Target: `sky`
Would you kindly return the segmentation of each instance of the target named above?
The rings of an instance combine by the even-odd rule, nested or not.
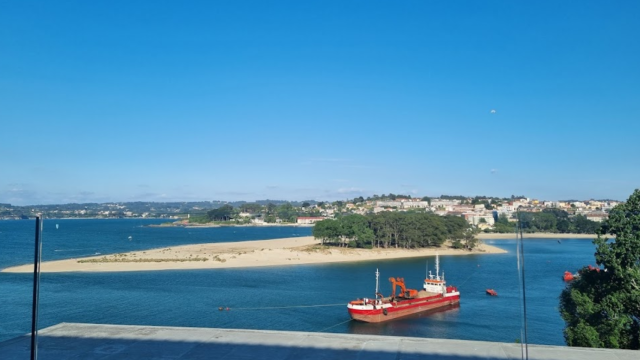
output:
[[[638,45],[640,2],[564,1],[261,1],[0,1],[0,203],[19,205],[130,201],[289,200],[334,200],[391,193],[417,196],[460,195],[525,196],[541,199],[626,199],[640,183],[640,49]]]

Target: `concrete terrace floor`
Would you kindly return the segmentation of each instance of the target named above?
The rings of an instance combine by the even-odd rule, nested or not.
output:
[[[521,359],[521,346],[517,344],[472,341],[365,335],[206,328],[194,328],[62,323],[39,331],[38,358],[42,360],[56,360],[75,359],[82,360],[105,359],[177,359],[181,360],[214,359],[254,360],[263,359],[370,359],[377,360],[406,359],[457,360],[502,359]],[[628,360],[640,360],[640,352],[627,350],[612,350],[529,345],[529,359],[564,359],[589,360],[593,359]],[[30,336],[26,335],[0,343],[0,359],[30,359]]]

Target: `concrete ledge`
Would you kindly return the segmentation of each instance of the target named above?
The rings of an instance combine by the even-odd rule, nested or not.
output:
[[[208,359],[270,359],[389,359],[477,360],[484,359],[521,359],[521,346],[517,344],[456,340],[366,335],[231,329],[166,327],[63,323],[40,330],[38,354],[40,360],[86,359],[174,359],[185,360]],[[636,360],[640,358],[639,351],[575,348],[552,346],[529,345],[529,359]],[[5,359],[29,359],[30,336],[26,335],[0,343],[0,358]]]

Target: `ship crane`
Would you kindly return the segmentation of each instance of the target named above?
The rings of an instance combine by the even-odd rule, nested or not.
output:
[[[393,277],[389,278],[390,283],[391,281],[392,287],[392,293],[391,298],[395,297],[396,290],[396,286],[399,286],[401,290],[400,295],[401,296],[407,298],[411,298],[416,296],[418,292],[416,291],[418,290],[410,289],[406,289],[404,278],[394,278]]]

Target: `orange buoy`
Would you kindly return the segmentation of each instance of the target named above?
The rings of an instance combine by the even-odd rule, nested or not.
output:
[[[563,278],[564,281],[567,282],[574,280],[574,276],[571,272],[567,271],[565,271]]]

